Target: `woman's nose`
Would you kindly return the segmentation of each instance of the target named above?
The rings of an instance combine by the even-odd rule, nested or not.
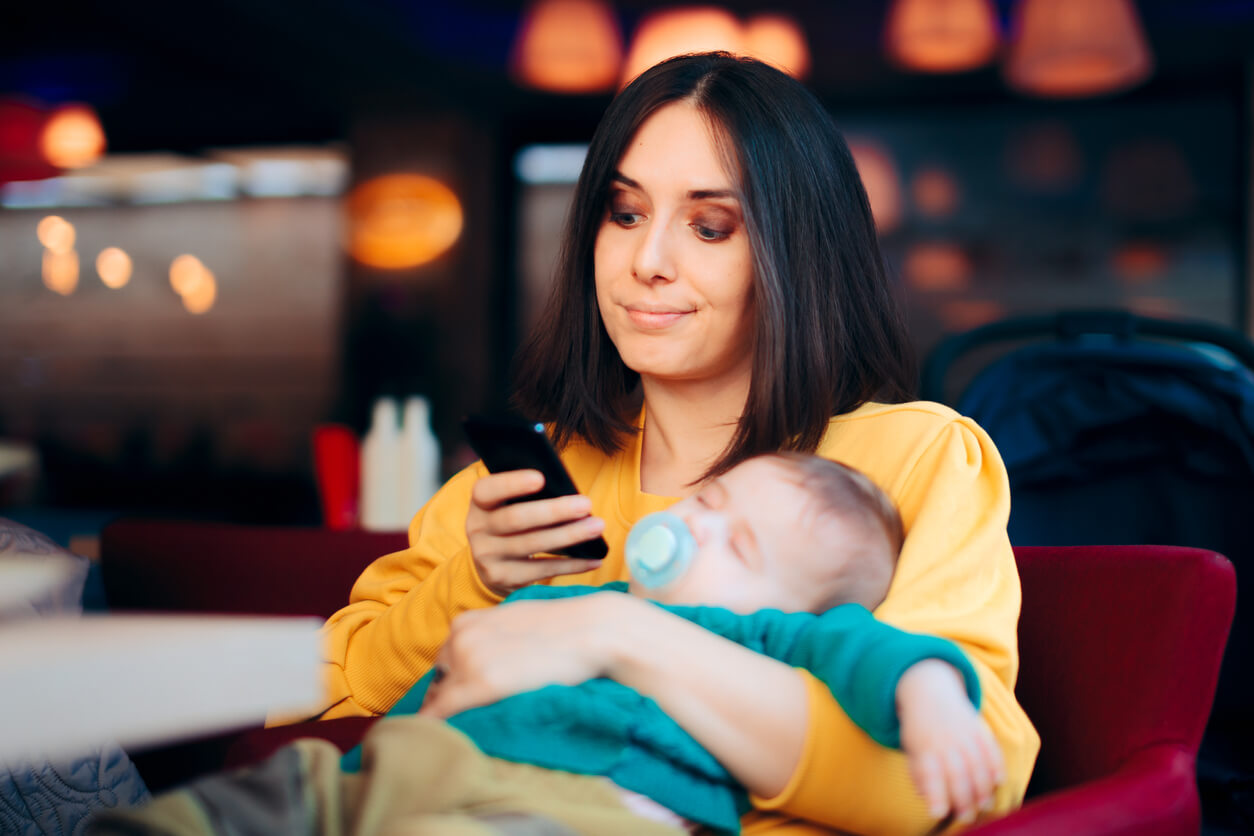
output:
[[[670,225],[662,218],[654,218],[640,229],[632,264],[633,276],[639,281],[651,284],[658,281],[671,281],[675,280],[674,243]]]

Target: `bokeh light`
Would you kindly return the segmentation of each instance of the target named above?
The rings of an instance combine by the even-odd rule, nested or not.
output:
[[[616,81],[622,56],[621,34],[613,11],[604,0],[540,0],[531,5],[524,18],[512,60],[513,74],[523,83],[533,87],[565,93],[597,92],[611,88]]]
[[[955,333],[977,328],[1006,317],[1008,313],[1006,306],[993,300],[975,299],[962,299],[945,302],[936,308],[938,318],[948,332]]]
[[[864,139],[850,139],[848,144],[860,176],[866,190],[878,233],[884,234],[896,228],[901,220],[903,203],[901,183],[896,164],[887,148],[873,141]]]
[[[458,240],[463,226],[463,211],[456,194],[447,186],[431,177],[414,174],[389,174],[367,181],[354,188],[347,199],[348,231],[348,249],[351,255],[363,264],[384,269],[411,268],[431,261],[443,254]]]
[[[206,313],[214,306],[217,296],[217,282],[211,271],[204,270],[201,278],[190,291],[182,295],[182,299],[185,309],[190,313],[197,315]]]
[[[112,289],[117,289],[126,285],[130,280],[133,269],[132,259],[125,251],[117,247],[107,247],[98,254],[96,261],[96,270],[103,284]]]
[[[72,250],[65,252],[57,252],[50,250],[45,250],[42,262],[42,279],[46,287],[60,295],[67,296],[73,293],[77,287],[79,280],[79,261],[77,253]]]
[[[105,135],[95,112],[89,107],[82,105],[67,105],[55,111],[49,118],[40,136],[40,151],[51,164],[63,168],[78,168],[91,164],[100,158],[104,152],[106,144]]]
[[[1038,192],[1053,194],[1065,193],[1078,185],[1084,173],[1084,157],[1074,132],[1066,124],[1051,121],[1033,124],[1016,133],[1006,145],[1005,162],[1010,178],[1019,185]]]
[[[933,166],[920,169],[911,179],[910,188],[912,202],[920,214],[930,218],[942,218],[952,216],[957,209],[961,198],[961,189],[953,174],[942,168]]]
[[[973,282],[974,268],[972,260],[962,247],[955,243],[942,241],[926,241],[913,243],[906,252],[903,271],[907,283],[912,289],[929,292],[967,290]]]
[[[210,274],[207,268],[196,256],[189,254],[182,254],[173,259],[169,273],[170,284],[178,295],[185,296],[196,292],[200,286]]]
[[[775,13],[768,13],[755,16],[746,22],[743,31],[744,52],[799,79],[805,79],[810,69],[810,54],[804,32],[796,20],[786,15]]]
[[[988,63],[995,55],[999,41],[995,10],[991,0],[896,0],[889,13],[885,30],[885,48],[889,58],[898,65],[909,70],[938,73],[967,71]]]
[[[1051,97],[1080,97],[1107,94],[1132,87],[1148,78],[1153,70],[1153,59],[1135,7],[1130,0],[1023,0],[1016,7],[1012,30],[1012,47],[1003,68],[1007,84],[1023,93]]]
[[[1111,256],[1111,269],[1118,279],[1126,285],[1142,285],[1156,280],[1166,274],[1171,258],[1164,246],[1152,241],[1131,241],[1120,246]]]
[[[652,12],[642,19],[636,31],[624,65],[621,82],[624,86],[647,69],[668,58],[687,53],[720,50],[740,53],[743,49],[743,31],[739,20],[729,12],[720,8],[707,6],[674,8]]]
[[[45,248],[54,253],[66,253],[72,250],[76,239],[76,231],[73,225],[60,216],[50,215],[42,219],[36,227],[36,234],[39,241]]]

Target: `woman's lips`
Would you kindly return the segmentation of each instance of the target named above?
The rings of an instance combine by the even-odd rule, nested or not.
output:
[[[656,330],[667,328],[694,312],[690,310],[650,309],[635,307],[626,307],[626,311],[634,324],[641,329]]]

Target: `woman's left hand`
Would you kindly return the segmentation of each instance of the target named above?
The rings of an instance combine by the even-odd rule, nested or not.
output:
[[[574,685],[604,675],[608,665],[606,645],[601,641],[633,600],[619,593],[603,592],[584,596],[556,599],[519,601],[464,613],[452,621],[450,633],[436,660],[436,668],[442,672],[429,688],[420,714],[443,719],[463,711],[550,684]]]

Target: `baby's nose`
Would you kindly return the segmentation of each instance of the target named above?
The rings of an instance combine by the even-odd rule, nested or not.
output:
[[[704,546],[710,543],[726,541],[728,534],[728,525],[725,517],[722,513],[700,509],[692,512],[684,517],[686,523],[691,531],[698,546]]]

